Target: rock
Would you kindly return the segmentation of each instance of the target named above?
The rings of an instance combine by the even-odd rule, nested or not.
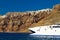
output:
[[[60,4],[58,4],[54,6],[53,9],[55,11],[60,11]]]

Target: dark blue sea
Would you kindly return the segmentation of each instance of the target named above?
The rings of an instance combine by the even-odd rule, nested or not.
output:
[[[44,36],[38,35],[40,36],[36,35],[32,35],[34,36],[30,35],[30,33],[0,33],[0,40],[60,40],[60,36]]]

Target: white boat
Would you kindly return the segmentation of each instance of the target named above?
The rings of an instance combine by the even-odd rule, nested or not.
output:
[[[31,35],[60,35],[60,25],[50,25],[48,26],[41,26],[30,28],[28,29],[32,32],[34,33],[30,34]]]

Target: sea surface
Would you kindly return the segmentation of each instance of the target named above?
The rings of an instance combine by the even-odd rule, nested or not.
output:
[[[58,36],[49,36],[43,35],[45,36],[39,35],[40,36],[36,35],[30,35],[30,33],[0,33],[0,40],[60,40],[60,36],[56,35]]]

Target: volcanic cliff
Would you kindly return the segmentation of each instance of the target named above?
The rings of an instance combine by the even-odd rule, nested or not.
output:
[[[28,29],[30,27],[34,27],[42,25],[48,25],[55,24],[59,24],[60,22],[60,4],[59,4],[55,6],[51,9],[47,8],[49,9],[44,9],[35,11],[31,11],[21,12],[8,12],[6,15],[0,16],[0,32],[29,32]]]

